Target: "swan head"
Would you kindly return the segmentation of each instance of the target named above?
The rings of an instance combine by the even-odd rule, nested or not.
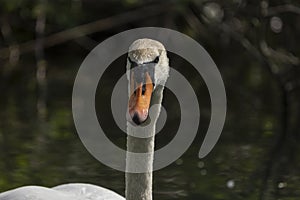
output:
[[[134,41],[129,48],[127,60],[127,77],[129,81],[129,97],[128,110],[127,121],[135,125],[139,125],[146,121],[148,117],[149,108],[151,101],[152,96],[156,88],[160,85],[164,86],[166,82],[169,75],[169,60],[164,46],[159,42],[155,40],[149,39],[139,39]]]

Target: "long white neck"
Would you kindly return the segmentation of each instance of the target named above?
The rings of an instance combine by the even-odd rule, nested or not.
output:
[[[126,173],[126,200],[152,200],[152,182],[153,178],[152,174],[153,164],[154,146],[156,122],[159,116],[163,94],[163,86],[157,86],[152,95],[151,105],[157,104],[153,106],[151,112],[151,117],[152,123],[145,128],[142,129],[139,127],[132,126],[130,123],[127,123],[127,134],[128,132],[127,141],[127,152],[131,152],[138,153],[150,153],[145,158],[138,160],[134,159],[127,153],[126,162],[126,169],[134,169],[141,165],[146,166],[148,172],[144,173]],[[142,138],[134,137],[131,135],[152,135],[147,138]]]

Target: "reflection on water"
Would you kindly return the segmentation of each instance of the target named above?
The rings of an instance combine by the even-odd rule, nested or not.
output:
[[[154,199],[258,199],[263,188],[265,173],[266,158],[274,141],[274,136],[279,128],[277,116],[280,111],[276,97],[278,92],[275,87],[270,86],[272,80],[258,67],[254,60],[247,73],[239,64],[233,64],[226,60],[218,62],[225,63],[220,69],[226,85],[228,100],[228,114],[224,130],[219,141],[213,151],[204,159],[200,160],[197,155],[210,118],[210,103],[207,90],[202,80],[185,61],[172,54],[171,59],[171,66],[178,69],[188,78],[196,91],[200,102],[201,116],[201,123],[199,133],[193,144],[185,154],[177,161],[164,169],[154,172]],[[37,96],[35,77],[35,66],[34,61],[25,61],[18,66],[18,70],[1,80],[0,117],[0,192],[24,185],[41,185],[50,187],[67,182],[86,182],[111,188],[124,196],[124,173],[113,170],[101,164],[88,153],[77,136],[72,119],[71,102],[72,85],[82,58],[62,59],[58,57],[51,59],[47,76],[48,85],[47,98],[47,116],[45,120],[38,119],[36,108]],[[102,80],[105,87],[99,89],[97,95],[97,109],[100,114],[106,114],[107,103],[111,88],[110,83],[112,77],[123,73],[124,57],[120,57],[107,71]],[[164,104],[168,111],[174,113],[170,119],[170,126],[157,135],[156,147],[161,148],[171,140],[176,132],[178,120],[176,102],[172,93],[166,91]],[[299,174],[292,177],[279,174],[277,194],[283,196],[290,191],[298,195],[300,189],[296,187],[300,180]],[[115,143],[125,148],[125,137],[111,120],[111,116],[99,123],[105,124],[105,129],[110,131],[107,136]]]

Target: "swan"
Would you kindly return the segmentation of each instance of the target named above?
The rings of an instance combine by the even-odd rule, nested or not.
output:
[[[128,85],[129,95],[128,106],[128,110],[126,114],[127,122],[127,144],[126,167],[125,179],[126,185],[125,196],[127,200],[152,200],[152,183],[153,177],[152,173],[154,149],[155,127],[160,112],[164,86],[169,75],[169,60],[164,46],[159,42],[155,40],[145,38],[136,40],[130,45],[127,58],[126,72],[129,84]],[[57,186],[52,188],[48,188],[39,186],[26,186],[0,193],[0,200],[103,200],[124,200],[125,198],[110,190],[96,185],[80,183],[71,183]],[[146,152],[150,153],[141,163],[133,158],[129,152]],[[128,173],[141,166],[147,169],[145,173]]]
[[[164,46],[158,41],[150,39],[138,39],[129,47],[127,67],[127,77],[129,81],[129,99],[127,117],[127,144],[126,171],[132,171],[140,167],[147,169],[147,172],[143,173],[126,173],[125,182],[126,180],[126,187],[125,195],[127,200],[152,200],[152,181],[153,177],[152,173],[154,149],[155,125],[160,113],[164,87],[169,75],[169,60]],[[142,161],[136,161],[128,152],[142,153],[146,152],[150,153],[149,156],[145,156]]]

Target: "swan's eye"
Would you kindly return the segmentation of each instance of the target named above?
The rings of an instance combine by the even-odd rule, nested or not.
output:
[[[131,66],[131,68],[136,67],[138,64],[130,59],[130,57],[128,57],[128,61],[130,62]]]
[[[127,57],[127,58],[130,63],[134,63],[133,62],[130,58],[131,57]]]
[[[156,63],[160,62],[159,61],[159,56],[157,56],[154,60],[153,62]]]

